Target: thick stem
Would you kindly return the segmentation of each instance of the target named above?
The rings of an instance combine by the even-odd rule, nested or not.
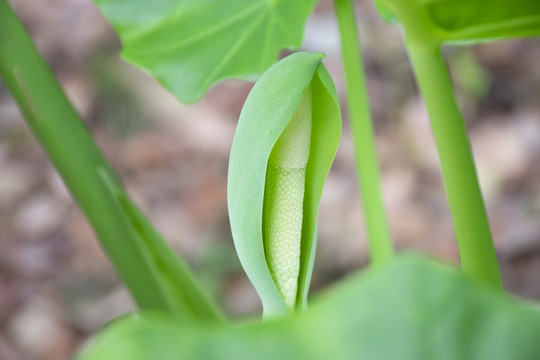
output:
[[[430,45],[408,42],[408,48],[417,80],[428,109],[432,127],[439,153],[444,181],[454,224],[463,272],[477,281],[496,289],[503,290],[494,246],[484,203],[479,185],[466,127],[456,101],[451,80],[439,44]]]
[[[335,0],[336,13],[340,29],[343,56],[347,86],[349,114],[355,146],[357,173],[366,216],[366,220],[372,263],[376,266],[386,263],[393,257],[394,251],[383,202],[375,143],[365,77],[353,5],[351,0]]]

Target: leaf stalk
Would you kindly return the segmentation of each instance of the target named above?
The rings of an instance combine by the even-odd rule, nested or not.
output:
[[[456,101],[450,76],[439,44],[425,44],[409,41],[407,46],[414,70],[422,95],[425,100],[439,154],[442,172],[454,225],[463,273],[471,278],[492,288],[502,291],[502,284],[487,214],[477,176],[473,156],[464,121]]]
[[[350,122],[355,146],[356,167],[360,190],[365,210],[365,217],[372,263],[375,267],[388,263],[394,257],[394,250],[385,210],[380,182],[380,175],[368,95],[359,39],[352,0],[334,0],[335,8],[340,31],[347,89],[347,96]]]

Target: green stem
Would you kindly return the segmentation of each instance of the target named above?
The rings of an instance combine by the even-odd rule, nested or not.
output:
[[[349,114],[355,146],[357,171],[361,194],[364,204],[366,220],[372,263],[376,266],[386,263],[393,257],[394,250],[383,203],[378,163],[366,84],[353,4],[350,0],[335,0],[336,13],[340,29],[343,56],[347,86]]]
[[[438,148],[444,181],[454,224],[463,272],[470,277],[493,288],[503,290],[494,246],[484,203],[479,185],[466,127],[456,101],[451,80],[439,44],[432,44],[409,41],[407,45],[416,77],[430,116],[432,128]]]
[[[185,287],[195,291],[189,293],[181,288],[175,294],[182,293],[184,301],[173,300],[157,276],[172,260],[166,255],[154,260],[144,244],[149,235],[139,230],[124,210],[119,195],[125,196],[120,184],[90,136],[83,122],[71,105],[48,67],[36,50],[30,38],[6,0],[0,0],[0,76],[18,104],[30,128],[43,147],[76,201],[88,219],[119,274],[141,309],[161,309],[175,313],[181,308],[186,309],[182,315],[191,315],[198,319],[218,319],[218,315],[196,286],[187,269],[178,262],[171,265],[179,276],[186,280]],[[162,248],[167,246],[153,236],[154,246]]]

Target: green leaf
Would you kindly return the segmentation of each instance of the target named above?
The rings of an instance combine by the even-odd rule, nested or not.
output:
[[[433,22],[444,34],[447,41],[457,42],[464,41],[474,41],[515,37],[536,36],[540,35],[540,0],[507,0],[491,1],[487,4],[481,1],[460,0],[444,1],[439,1],[427,3],[426,8],[429,12]]]
[[[540,351],[540,313],[498,294],[474,285],[454,269],[423,258],[405,256],[382,269],[353,276],[315,301],[308,311],[298,316],[253,325],[204,327],[197,325],[180,325],[157,314],[125,318],[113,324],[88,344],[78,359],[83,360],[128,359],[132,360],[169,359],[304,359],[452,360],[461,359],[488,360],[536,360]]]
[[[540,0],[492,0],[488,1],[474,0],[374,0],[383,18],[390,20],[402,19],[407,32],[417,33],[421,36],[431,36],[443,42],[461,43],[466,42],[484,42],[506,38],[536,36],[540,36]],[[420,31],[425,33],[420,35]]]
[[[157,309],[170,312],[180,318],[219,322],[220,318],[202,293],[196,286],[187,269],[149,225],[147,221],[130,202],[119,181],[91,137],[83,121],[68,101],[60,86],[37,51],[21,24],[5,0],[0,0],[0,75],[20,107],[29,127],[44,149],[69,190],[74,200],[81,208],[100,241],[106,253],[140,309],[147,310]]]
[[[298,283],[297,310],[305,307],[315,252],[316,222],[319,203],[324,183],[336,152],[341,130],[340,110],[337,95],[331,79],[321,62],[322,54],[296,53],[282,60],[270,68],[255,85],[247,99],[241,114],[232,147],[229,166],[228,191],[229,213],[234,242],[242,265],[262,300],[265,315],[287,314],[287,308],[269,272],[263,245],[263,204],[268,160],[273,147],[291,119],[307,90],[311,85],[312,97],[312,129],[310,153],[306,169],[300,260],[300,270]]]
[[[193,102],[200,98],[211,86],[220,80],[230,78],[253,80],[276,61],[279,50],[286,48],[295,48],[300,47],[305,21],[315,5],[316,0],[237,0],[233,1],[213,0],[94,0],[101,10],[113,25],[120,37],[124,46],[122,54],[125,59],[147,71],[181,100],[187,102]]]

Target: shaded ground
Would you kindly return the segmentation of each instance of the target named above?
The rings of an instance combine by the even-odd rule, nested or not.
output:
[[[199,104],[183,106],[145,74],[118,59],[119,41],[90,0],[10,0],[29,28],[38,47],[51,66],[130,193],[175,249],[191,264],[204,285],[232,315],[245,316],[259,311],[260,305],[236,258],[228,225],[226,202],[226,176],[228,155],[238,115],[251,85],[230,81],[215,88]],[[111,318],[132,309],[132,302],[112,271],[89,226],[71,200],[56,173],[26,127],[6,89],[0,86],[0,309],[0,359],[69,359],[81,342]],[[452,48],[446,50],[468,124],[497,247],[506,288],[519,295],[540,299],[540,101],[540,40],[530,39],[478,46],[472,49]],[[359,1],[358,7],[382,170],[385,198],[395,242],[400,249],[421,250],[448,261],[457,261],[457,249],[439,172],[439,165],[423,104],[419,99],[397,28],[388,26],[379,19],[369,1]],[[361,207],[357,195],[352,142],[346,121],[342,142],[322,199],[319,223],[319,244],[313,281],[314,291],[365,265],[368,257]],[[339,43],[330,1],[322,1],[307,27],[304,50],[326,52],[326,63],[340,93],[344,95]]]

